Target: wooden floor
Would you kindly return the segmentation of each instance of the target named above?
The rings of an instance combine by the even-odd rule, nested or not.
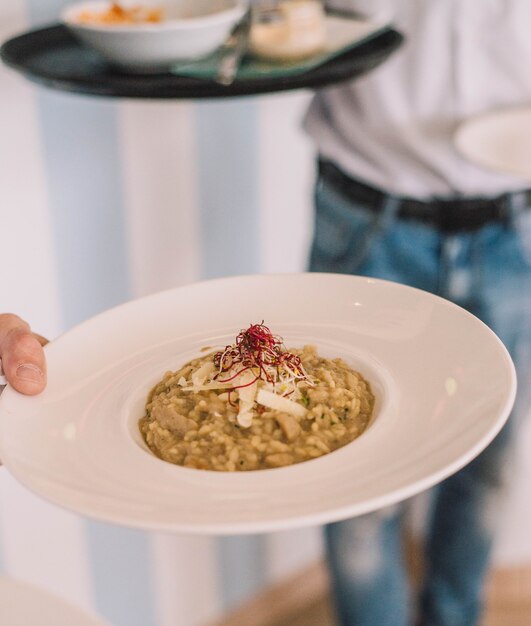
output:
[[[328,594],[329,584],[326,568],[323,563],[316,563],[292,578],[267,590],[222,620],[208,626],[337,626]],[[531,563],[529,566],[507,570],[497,570],[490,575],[487,591],[487,609],[481,626],[531,626]]]

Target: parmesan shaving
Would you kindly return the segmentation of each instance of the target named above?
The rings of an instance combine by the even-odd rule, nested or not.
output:
[[[301,405],[287,398],[278,395],[264,389],[259,389],[256,398],[257,403],[272,409],[281,411],[297,417],[305,417],[307,413],[307,409]]]
[[[238,383],[244,386],[238,387],[239,403],[239,410],[237,418],[238,423],[243,427],[250,427],[252,423],[252,419],[254,415],[254,411],[253,411],[258,388],[256,377],[251,370],[245,370],[238,377]]]
[[[215,369],[213,361],[207,361],[198,369],[192,373],[191,377],[194,388],[200,387]]]

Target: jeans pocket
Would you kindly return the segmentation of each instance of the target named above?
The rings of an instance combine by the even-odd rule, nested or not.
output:
[[[367,209],[350,202],[323,181],[319,180],[316,187],[315,196],[315,215],[314,232],[310,262],[310,270],[315,271],[342,273],[355,273],[365,260],[370,250],[370,245],[378,229],[378,220],[376,215]]]

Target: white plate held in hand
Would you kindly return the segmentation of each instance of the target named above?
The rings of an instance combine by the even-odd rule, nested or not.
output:
[[[112,309],[78,326],[47,346],[48,387],[40,396],[24,397],[8,386],[0,398],[0,457],[15,478],[42,497],[74,511],[106,521],[141,528],[168,531],[227,534],[269,531],[334,521],[367,512],[414,495],[455,472],[477,455],[499,431],[513,406],[516,385],[513,363],[501,342],[482,322],[461,308],[426,292],[385,281],[343,275],[300,274],[246,276],[210,281],[163,292]],[[168,369],[176,369],[208,346],[223,346],[232,342],[239,330],[262,320],[274,333],[283,336],[287,348],[313,343],[325,357],[342,357],[369,380],[376,397],[375,417],[368,430],[352,443],[320,458],[279,469],[229,473],[182,468],[159,460],[147,449],[137,428],[149,390]]]
[[[476,164],[499,172],[511,174],[531,182],[531,107],[521,107],[490,112],[470,119],[460,126],[455,136],[456,147],[463,156]]]

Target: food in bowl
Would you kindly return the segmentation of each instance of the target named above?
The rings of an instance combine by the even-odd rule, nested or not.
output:
[[[125,72],[140,73],[166,72],[178,61],[197,59],[210,55],[227,40],[233,28],[242,18],[245,11],[243,0],[185,0],[175,3],[164,0],[157,2],[156,10],[160,12],[161,20],[149,20],[148,3],[144,5],[134,1],[122,0],[119,4],[121,17],[112,22],[115,13],[111,3],[104,0],[93,0],[68,6],[61,14],[62,20],[72,33],[85,44],[95,50],[112,65]],[[144,7],[132,21],[127,21],[140,7]],[[95,20],[96,15],[104,18]]]
[[[317,0],[283,0],[274,11],[258,12],[251,30],[250,41],[250,51],[256,56],[270,61],[287,62],[293,62],[310,57],[320,52],[325,48],[326,38],[325,15],[322,3]]]
[[[362,434],[370,423],[375,399],[369,383],[340,358],[328,359],[319,355],[315,347],[307,345],[300,349],[286,350],[282,340],[262,324],[253,324],[238,334],[235,343],[192,360],[175,372],[168,372],[149,394],[144,415],[138,426],[149,449],[161,459],[184,467],[220,471],[245,471],[282,467],[320,457],[349,443]]]
[[[124,25],[148,23],[160,23],[164,18],[164,11],[162,8],[146,7],[139,5],[135,5],[130,7],[126,7],[116,2],[112,2],[110,6],[100,10],[92,10],[88,9],[81,11],[77,17],[78,21],[83,24],[116,25]]]

